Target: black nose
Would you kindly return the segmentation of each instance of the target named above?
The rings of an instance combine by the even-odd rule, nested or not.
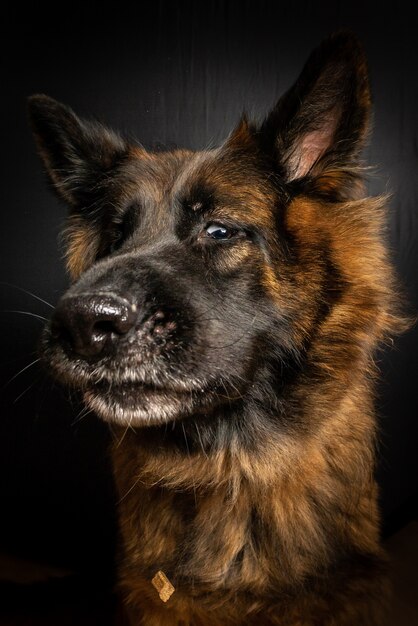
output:
[[[82,294],[75,296],[67,296],[61,299],[55,311],[51,321],[51,333],[57,339],[70,346],[73,352],[84,357],[92,357],[101,355],[115,343],[121,335],[125,335],[135,326],[137,319],[137,311],[136,306],[127,300],[112,293],[104,294]]]

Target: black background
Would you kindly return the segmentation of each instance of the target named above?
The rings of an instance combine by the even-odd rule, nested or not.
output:
[[[332,31],[348,27],[362,38],[369,61],[375,107],[373,140],[365,152],[366,160],[377,167],[368,183],[370,194],[391,192],[389,234],[395,263],[409,298],[410,310],[418,310],[417,250],[418,141],[417,22],[409,3],[331,2],[276,2],[243,0],[202,2],[157,2],[128,9],[123,3],[77,5],[56,3],[47,9],[47,3],[3,4],[1,43],[2,49],[1,143],[0,270],[1,369],[0,550],[81,569],[104,571],[112,563],[115,497],[106,455],[107,428],[90,415],[80,419],[78,402],[51,382],[37,363],[13,378],[34,359],[42,320],[16,310],[47,317],[52,309],[16,287],[23,288],[54,304],[67,284],[58,239],[67,212],[48,191],[26,120],[26,96],[42,91],[72,106],[81,115],[94,116],[149,146],[158,143],[198,149],[217,144],[230,132],[243,110],[260,119],[297,76],[311,49]],[[379,448],[379,477],[385,528],[389,532],[416,512],[418,485],[417,366],[418,332],[412,330],[379,355],[382,373],[377,399],[381,432]]]

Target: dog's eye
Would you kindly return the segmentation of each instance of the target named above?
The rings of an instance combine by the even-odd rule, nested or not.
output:
[[[119,249],[123,243],[124,237],[122,232],[120,232],[115,235],[114,236],[109,246],[109,250],[111,254],[112,253]]]
[[[138,214],[138,207],[136,204],[132,204],[126,211],[124,215],[114,225],[113,231],[111,235],[111,241],[109,247],[110,254],[117,251],[122,245],[133,233],[137,224]]]
[[[239,231],[237,229],[224,226],[220,224],[214,223],[205,228],[205,236],[215,240],[222,241],[230,239],[238,234]]]

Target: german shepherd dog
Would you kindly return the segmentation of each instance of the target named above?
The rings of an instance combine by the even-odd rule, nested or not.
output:
[[[66,233],[68,268],[73,282],[57,306],[42,338],[43,355],[58,379],[82,391],[86,405],[112,426],[114,475],[119,495],[118,514],[120,537],[118,584],[131,626],[374,626],[383,622],[387,589],[384,554],[380,545],[376,482],[373,477],[375,429],[373,406],[374,354],[379,344],[404,326],[397,308],[396,284],[384,241],[384,199],[364,197],[360,154],[369,129],[370,97],[367,67],[362,47],[352,33],[335,33],[311,54],[300,76],[261,124],[243,118],[220,147],[195,153],[188,150],[152,151],[127,141],[98,123],[79,119],[71,109],[42,94],[30,97],[30,117],[40,154],[55,191],[70,207]]]

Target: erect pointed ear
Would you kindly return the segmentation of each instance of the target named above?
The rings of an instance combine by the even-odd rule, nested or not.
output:
[[[341,183],[346,172],[349,177],[354,171],[367,133],[370,110],[370,95],[367,66],[362,46],[352,33],[338,33],[323,42],[310,56],[300,76],[294,85],[280,100],[260,128],[260,136],[265,148],[273,153],[287,182],[308,177],[318,177],[331,170],[340,173],[334,178]]]
[[[96,122],[86,121],[78,118],[70,108],[45,95],[34,95],[29,98],[28,104],[30,120],[40,155],[42,159],[49,177],[57,193],[61,197],[75,209],[91,206],[102,181],[106,179],[106,172],[126,156],[127,146],[118,135]]]
[[[239,121],[226,140],[223,146],[230,149],[237,148],[243,148],[248,147],[253,148],[255,144],[256,127],[248,118],[247,114],[244,111]]]

